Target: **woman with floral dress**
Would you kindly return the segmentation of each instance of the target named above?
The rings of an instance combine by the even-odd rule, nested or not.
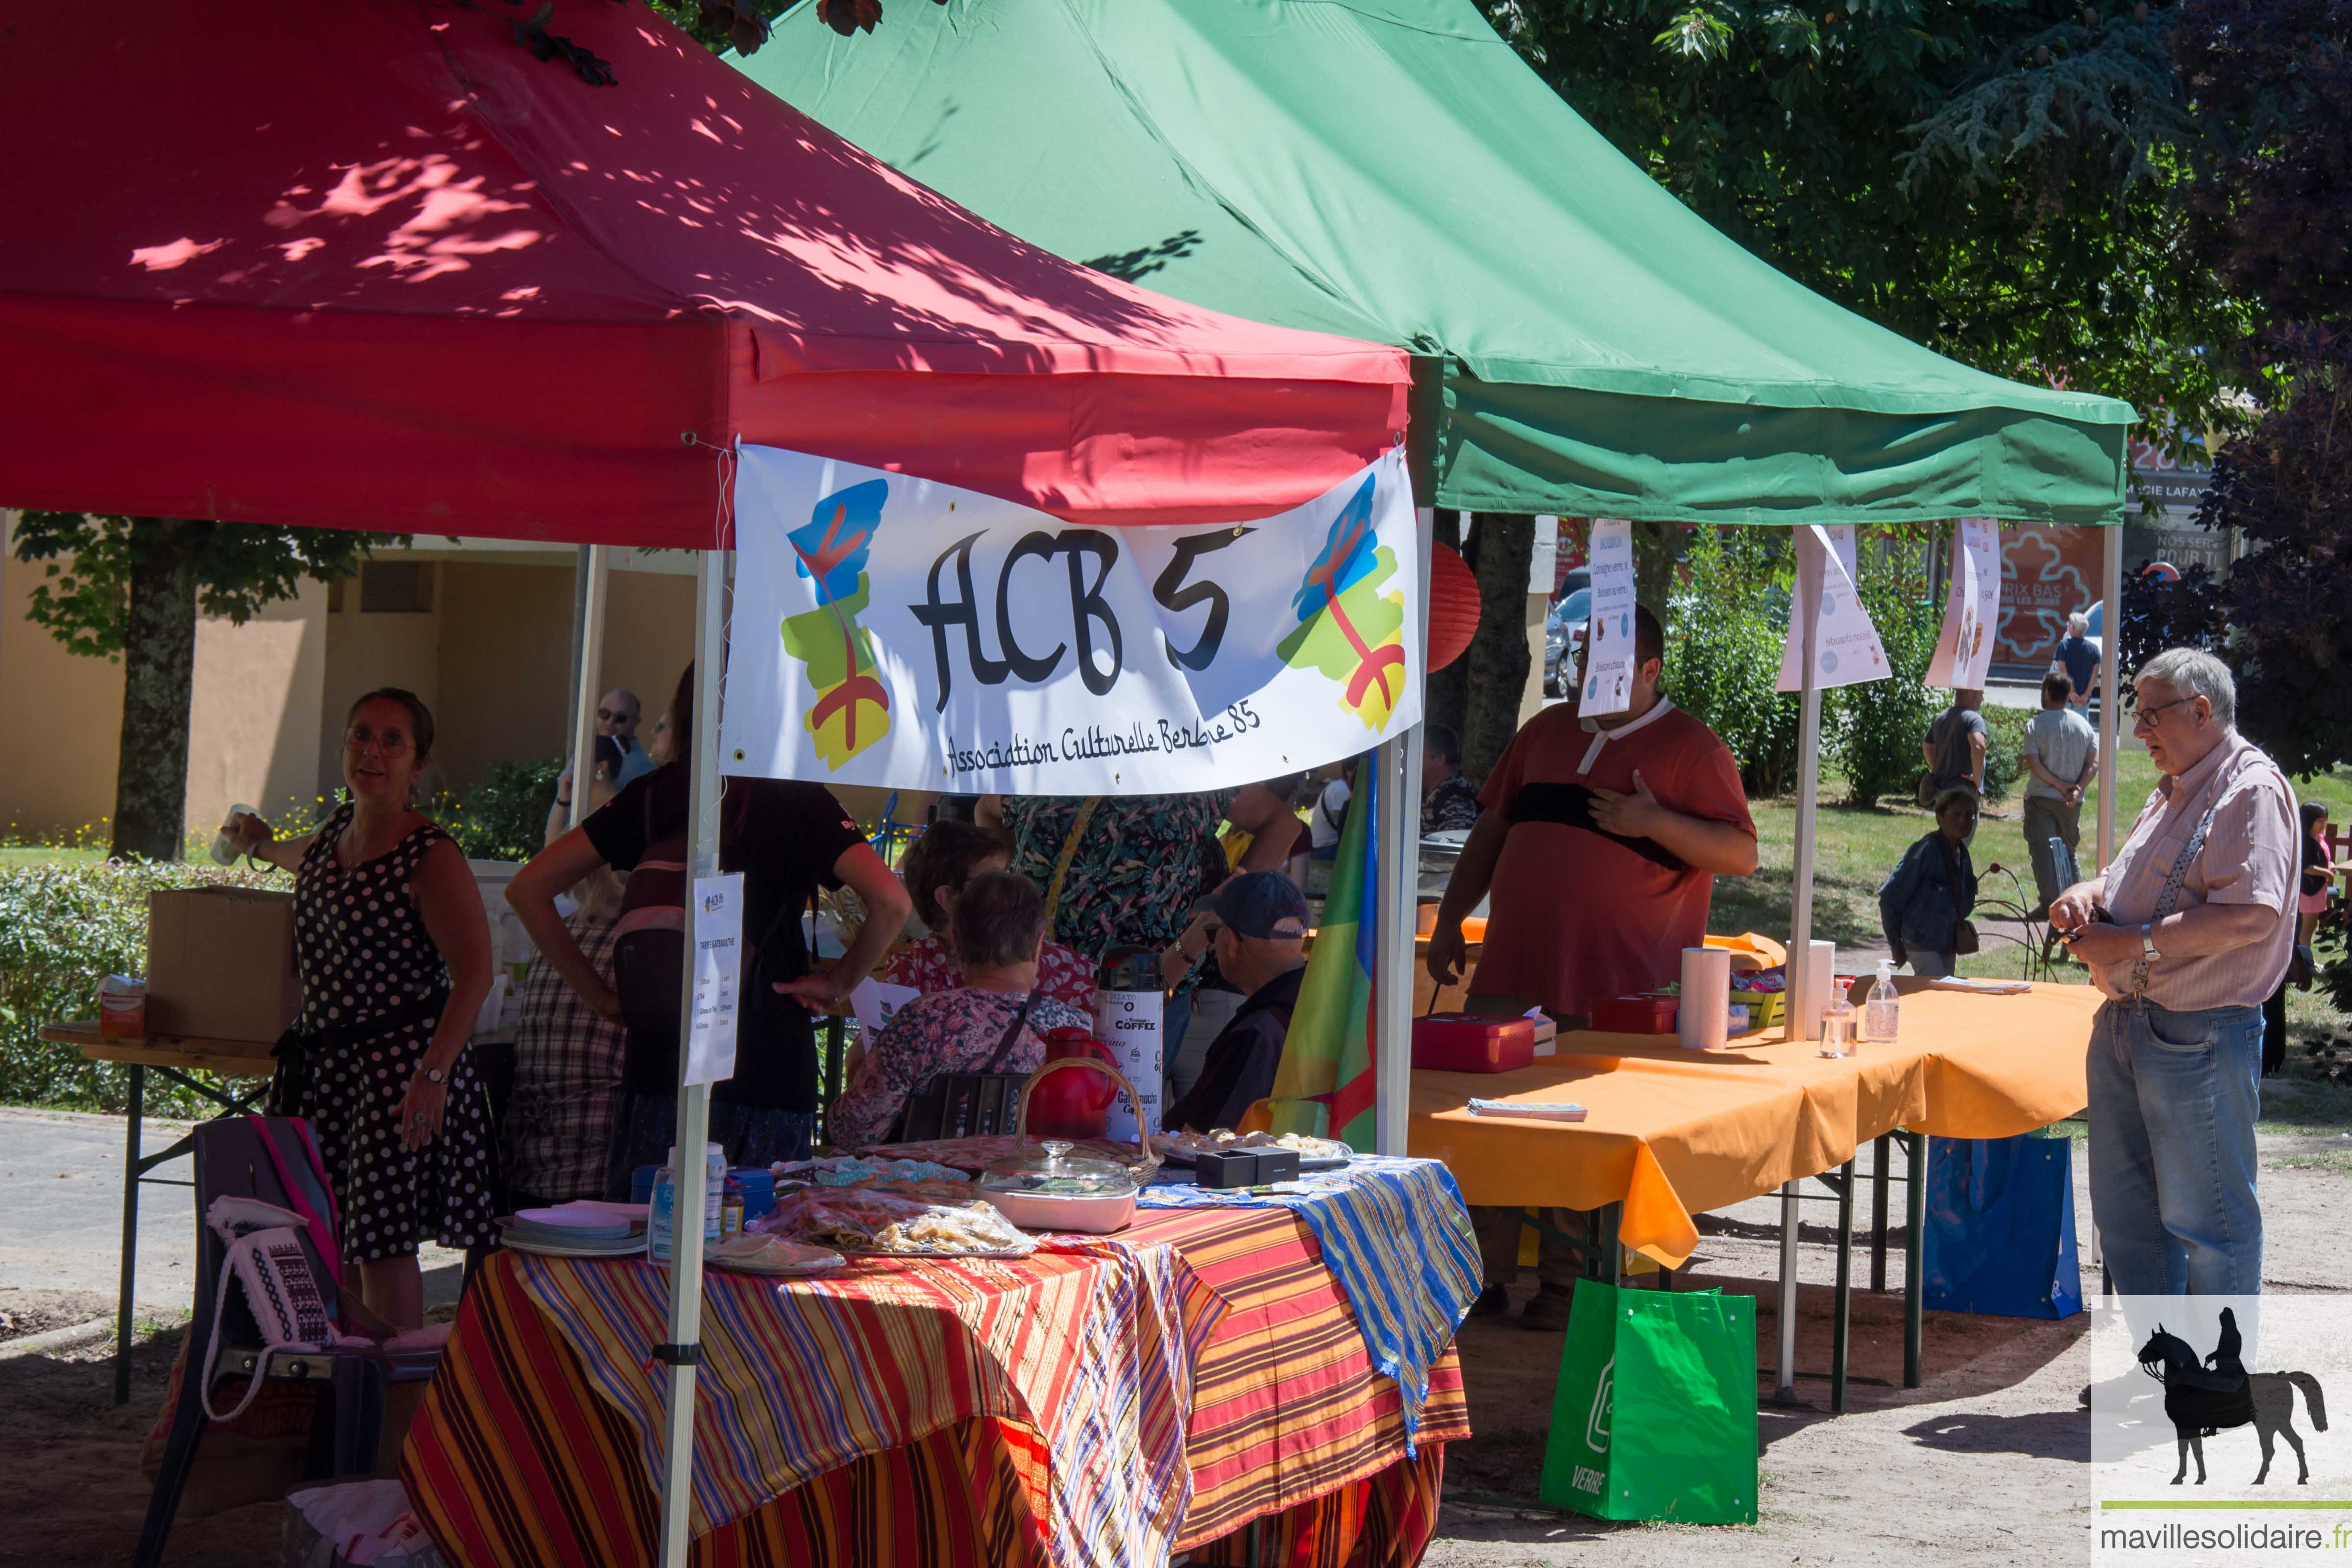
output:
[[[869,1046],[827,1121],[831,1140],[841,1150],[860,1149],[887,1141],[910,1095],[938,1074],[978,1071],[1026,1073],[1044,1065],[1045,1035],[1066,1026],[1091,1033],[1091,1019],[1040,988],[1038,963],[1044,933],[1044,899],[1034,881],[1001,869],[973,877],[954,902],[951,928],[964,984],[956,989],[919,996],[899,1010]]]
[[[432,715],[413,693],[386,688],[362,696],[348,713],[341,765],[351,798],[311,835],[279,841],[262,819],[242,813],[228,825],[232,841],[252,857],[296,874],[296,952],[303,995],[292,1113],[309,1120],[340,1207],[342,1258],[358,1263],[360,1297],[370,1310],[402,1331],[423,1325],[418,1246],[427,1236],[450,1247],[473,1247],[491,1241],[493,1137],[488,1099],[467,1043],[492,977],[488,927],[471,872],[455,841],[409,804],[413,784],[432,752]]]

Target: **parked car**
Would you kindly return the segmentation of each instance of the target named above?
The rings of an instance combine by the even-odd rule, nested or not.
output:
[[[1572,678],[1580,661],[1573,656],[1581,648],[1589,626],[1591,595],[1589,586],[1579,586],[1554,603],[1547,613],[1543,688],[1546,697],[1566,696],[1565,681]]]

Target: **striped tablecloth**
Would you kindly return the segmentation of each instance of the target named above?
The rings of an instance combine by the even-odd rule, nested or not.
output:
[[[1450,1351],[1433,1367],[1416,1458],[1405,1458],[1403,1410],[1395,1382],[1374,1373],[1349,1304],[1298,1218],[1281,1209],[1147,1212],[1111,1248],[1048,1253],[1004,1266],[1002,1289],[955,1279],[972,1264],[866,1264],[864,1282],[831,1282],[813,1293],[851,1300],[803,1304],[789,1315],[807,1325],[869,1323],[854,1335],[833,1328],[829,1352],[866,1369],[791,1392],[791,1408],[856,1407],[819,1432],[853,1431],[855,1454],[805,1479],[770,1468],[777,1454],[832,1455],[836,1439],[720,1437],[715,1476],[698,1467],[697,1568],[785,1562],[982,1565],[1060,1563],[1101,1545],[1100,1517],[1059,1499],[1101,1496],[1102,1478],[1056,1482],[1055,1435],[1039,1424],[1035,1392],[1019,1411],[987,1391],[1057,1386],[1036,1371],[998,1381],[961,1371],[954,1336],[922,1343],[907,1325],[983,1318],[1023,1305],[1024,1337],[1072,1344],[1071,1303],[1112,1289],[1121,1258],[1159,1253],[1174,1260],[1157,1299],[1175,1301],[1183,1331],[1160,1342],[1191,1353],[1191,1402],[1181,1438],[1182,1479],[1156,1494],[1187,1498],[1157,1542],[1220,1562],[1218,1542],[1254,1519],[1273,1515],[1266,1563],[1410,1565],[1433,1529],[1443,1442],[1468,1435],[1458,1368]],[[562,1264],[502,1255],[478,1276],[403,1458],[410,1494],[446,1553],[465,1566],[651,1563],[657,1509],[643,1402],[614,1396],[636,1334],[614,1326],[637,1317],[627,1264]],[[700,1426],[725,1398],[744,1432],[754,1404],[777,1398],[773,1374],[751,1366],[778,1342],[773,1325],[744,1337],[746,1300],[708,1309]],[[1150,1456],[1153,1415],[1108,1394],[1087,1395],[1097,1411],[1134,1408],[1138,1454]],[[1154,1494],[1147,1458],[1102,1507]],[[771,1284],[715,1278],[712,1295],[764,1292],[781,1303]],[[919,1418],[891,1413],[893,1400],[923,1411]]]
[[[1376,1371],[1397,1381],[1402,1394],[1408,1455],[1414,1451],[1420,1405],[1426,1395],[1429,1368],[1448,1348],[1480,1289],[1480,1261],[1468,1215],[1454,1180],[1442,1164],[1426,1160],[1357,1154],[1343,1170],[1310,1173],[1294,1181],[1237,1192],[1204,1189],[1188,1181],[1161,1181],[1145,1188],[1139,1202],[1150,1207],[1192,1209],[1261,1205],[1288,1209],[1304,1219],[1351,1304]]]

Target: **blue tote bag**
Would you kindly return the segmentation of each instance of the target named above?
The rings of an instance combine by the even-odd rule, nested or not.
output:
[[[1932,1310],[2061,1320],[2083,1310],[2074,1209],[2071,1141],[2026,1135],[1999,1140],[1929,1139],[1924,1247],[1924,1304]]]

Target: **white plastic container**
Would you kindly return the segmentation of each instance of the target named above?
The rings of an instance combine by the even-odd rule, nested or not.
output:
[[[210,849],[210,857],[215,863],[225,867],[234,866],[239,858],[239,853],[232,843],[227,831],[228,825],[240,814],[258,817],[257,808],[241,802],[233,805],[216,834]]]
[[[654,1182],[646,1229],[648,1258],[656,1262],[674,1261],[678,1190],[679,1150],[674,1145]],[[716,1142],[706,1143],[704,1237],[706,1247],[720,1239],[727,1165],[722,1146]]]
[[[1892,960],[1879,962],[1876,979],[1867,997],[1864,1025],[1865,1037],[1873,1043],[1894,1044],[1898,1040],[1900,1000],[1894,983]]]

